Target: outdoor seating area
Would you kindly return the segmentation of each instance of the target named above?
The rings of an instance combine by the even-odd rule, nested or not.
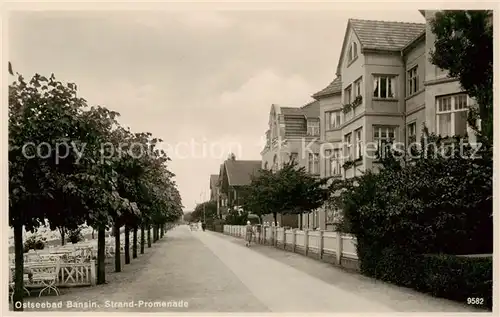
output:
[[[33,290],[39,290],[38,296],[51,294],[60,295],[59,288],[63,287],[84,286],[92,286],[96,285],[96,270],[97,248],[98,248],[97,239],[87,240],[62,246],[49,246],[41,250],[30,249],[24,256],[24,287],[26,295],[31,296]],[[13,278],[15,270],[15,264],[14,253],[10,253],[9,258],[10,270],[11,274],[9,275],[10,297],[12,302],[14,286]],[[112,258],[115,254],[115,237],[111,236],[106,238],[105,251],[106,258]],[[120,252],[124,254],[125,246],[125,233],[120,234]],[[138,244],[141,240],[140,230],[137,235]],[[130,237],[130,246],[132,249],[132,237]]]

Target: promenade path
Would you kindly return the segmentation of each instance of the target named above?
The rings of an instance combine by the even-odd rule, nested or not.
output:
[[[62,296],[47,296],[25,299],[29,304],[49,302],[63,302],[62,308],[53,310],[73,311],[160,312],[333,312],[479,312],[473,308],[443,299],[439,299],[364,277],[306,257],[267,246],[257,245],[247,248],[243,240],[207,231],[192,231],[186,226],[179,226],[168,232],[166,236],[129,265],[124,265],[122,273],[109,273],[107,277],[109,284],[88,288],[64,290]],[[139,307],[141,301],[147,303],[177,301],[188,302],[188,307]],[[117,304],[133,302],[135,307],[109,307],[109,303]],[[79,303],[80,307],[68,307],[67,302]],[[26,311],[44,311],[40,309],[26,309]],[[80,306],[87,304],[88,308]]]

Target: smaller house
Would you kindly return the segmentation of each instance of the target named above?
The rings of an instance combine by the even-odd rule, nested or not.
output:
[[[221,165],[218,181],[219,195],[219,208],[223,216],[226,214],[228,210],[239,206],[242,204],[243,192],[243,188],[251,184],[252,175],[256,175],[261,167],[262,162],[259,160],[237,160],[233,158],[230,158]]]

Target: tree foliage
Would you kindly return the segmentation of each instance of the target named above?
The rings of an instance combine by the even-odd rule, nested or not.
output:
[[[330,194],[327,186],[328,178],[320,179],[310,175],[305,169],[305,167],[298,167],[296,162],[292,161],[284,164],[282,168],[275,172],[263,169],[260,170],[257,175],[253,177],[250,185],[244,189],[245,197],[243,204],[243,209],[257,215],[273,214],[276,222],[276,217],[277,213],[290,213],[295,214],[306,213],[321,207]]]
[[[391,158],[390,165],[386,165],[377,173],[370,171],[359,177],[337,182],[337,190],[342,188],[342,194],[334,201],[342,208],[351,232],[357,236],[359,243],[377,244],[381,247],[397,246],[420,253],[447,253],[451,254],[480,252],[487,253],[492,251],[492,199],[492,160],[487,149],[477,151],[459,138],[441,138],[435,135],[424,135],[418,155],[409,161],[402,161],[400,166],[396,168]]]
[[[195,209],[191,214],[191,221],[197,222],[200,221],[204,221],[208,224],[212,224],[214,221],[218,219],[217,210],[217,202],[215,201],[206,201],[208,202],[203,202],[199,204],[195,207]]]
[[[36,74],[28,82],[19,73],[9,88],[9,224],[14,228],[15,240],[16,266],[14,300],[22,302],[23,290],[23,252],[22,228],[33,231],[48,220],[51,229],[59,229],[63,232],[75,230],[84,223],[98,229],[98,283],[104,283],[104,248],[105,230],[113,225],[119,227],[125,224],[131,228],[155,226],[157,230],[167,222],[178,221],[182,214],[181,198],[174,180],[175,175],[168,170],[168,157],[159,147],[161,141],[148,133],[133,133],[118,122],[118,113],[101,106],[89,106],[86,100],[78,96],[76,84],[64,84],[56,80],[53,74],[49,78]],[[12,66],[9,62],[9,73],[13,75]]]
[[[437,13],[435,17],[431,22],[431,28],[436,37],[434,50],[431,54],[431,62],[440,68],[448,71],[450,77],[458,78],[462,87],[468,95],[476,99],[479,107],[479,114],[471,110],[470,126],[476,126],[476,119],[478,115],[481,120],[481,135],[492,143],[493,137],[493,10],[445,10]]]

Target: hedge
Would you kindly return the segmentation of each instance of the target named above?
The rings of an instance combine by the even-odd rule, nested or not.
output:
[[[451,255],[419,255],[397,250],[393,248],[385,248],[378,252],[374,252],[367,248],[363,251],[358,245],[360,260],[360,267],[363,274],[400,286],[411,288],[421,292],[467,304],[467,298],[484,298],[483,304],[476,306],[487,309],[492,310],[492,287],[493,273],[492,258],[479,258],[459,257]]]

